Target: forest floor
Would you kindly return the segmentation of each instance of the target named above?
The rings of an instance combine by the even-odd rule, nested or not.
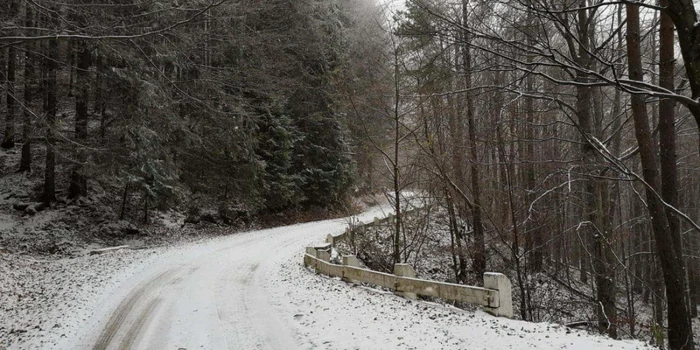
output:
[[[157,348],[250,349],[571,349],[651,349],[639,341],[616,341],[549,323],[532,323],[493,317],[480,311],[473,312],[425,301],[410,301],[382,291],[319,276],[302,266],[301,259],[306,246],[345,229],[348,220],[336,219],[254,231],[147,249],[113,251],[101,254],[58,259],[39,259],[8,253],[0,254],[0,276],[6,276],[0,286],[0,349],[74,349],[125,346],[137,349]],[[366,220],[384,213],[377,209],[361,215],[360,219]]]

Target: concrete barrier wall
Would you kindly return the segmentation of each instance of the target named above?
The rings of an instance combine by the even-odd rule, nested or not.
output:
[[[304,258],[304,264],[314,268],[316,272],[333,277],[339,277],[345,281],[362,282],[388,288],[400,295],[409,298],[413,298],[417,295],[427,296],[479,305],[492,315],[513,318],[511,283],[507,276],[502,274],[489,272],[484,274],[484,288],[414,278],[415,274],[409,265],[397,264],[394,270],[395,274],[390,274],[359,268],[357,262],[357,258],[353,256],[343,256],[343,266],[330,263],[329,249],[339,240],[348,239],[353,240],[355,235],[367,233],[367,228],[394,225],[396,218],[392,213],[383,219],[375,218],[372,222],[364,223],[357,221],[351,221],[349,226],[344,233],[335,236],[328,234],[325,245],[307,248]],[[409,216],[421,209],[416,207],[401,214]]]
[[[498,316],[512,318],[513,314],[512,306],[511,287],[510,281],[506,276],[499,273],[488,273],[484,275],[486,288],[433,281],[423,280],[415,278],[398,276],[347,265],[336,265],[329,262],[325,258],[325,253],[321,256],[311,247],[304,256],[304,264],[315,269],[317,273],[340,278],[347,281],[362,282],[384,287],[403,295],[421,295],[469,303],[483,306],[486,311]],[[357,261],[353,258],[344,257],[343,262]]]

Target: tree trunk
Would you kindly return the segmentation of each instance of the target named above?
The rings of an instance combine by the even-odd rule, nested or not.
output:
[[[393,186],[395,205],[395,215],[396,213],[395,230],[393,240],[393,252],[394,264],[402,262],[400,249],[402,212],[400,193],[400,172],[399,163],[400,131],[401,124],[399,111],[400,105],[399,74],[400,74],[399,57],[398,49],[394,48],[394,105],[393,115],[394,121],[394,126],[393,173]]]
[[[677,0],[669,1],[665,0],[661,2],[661,7],[665,8],[664,14],[668,15],[673,22],[676,29],[686,74],[691,90],[692,98],[697,101],[700,97],[700,40],[700,28],[697,24],[698,22],[697,13],[692,0]],[[700,128],[700,105],[688,105],[687,107],[693,115],[696,121],[697,127]]]
[[[697,317],[698,313],[697,306],[700,301],[700,270],[698,264],[698,259],[695,255],[688,258],[687,264],[689,279],[689,291],[690,311],[692,317]],[[700,247],[699,242],[700,238],[697,231],[690,232],[690,237],[691,244],[690,251],[695,252],[699,251]]]
[[[685,286],[686,279],[682,256],[679,256],[666,213],[666,209],[661,199],[657,195],[661,190],[661,179],[649,125],[645,103],[643,95],[632,95],[631,100],[632,113],[636,138],[639,146],[639,151],[642,163],[644,180],[647,184],[646,189],[647,208],[650,215],[657,248],[657,252],[663,273],[668,305],[668,336],[670,348],[674,350],[683,349],[694,349],[693,333],[687,304]],[[630,80],[643,81],[643,71],[639,38],[639,4],[626,3],[627,21],[627,49]]]
[[[103,142],[105,138],[107,118],[106,113],[105,90],[103,86],[103,81],[106,71],[103,55],[98,49],[95,59],[95,75],[93,88],[94,98],[94,108],[93,113],[100,116],[99,136]]]
[[[16,105],[15,84],[15,79],[17,60],[17,54],[15,45],[10,44],[7,49],[7,57],[1,52],[5,49],[0,49],[0,86],[6,83],[6,100],[7,108],[5,118],[5,128],[2,140],[0,143],[0,147],[7,149],[15,146],[15,123]],[[6,5],[6,12],[2,15],[3,19],[14,19],[19,12],[19,1],[15,0],[10,0]]]
[[[31,170],[31,160],[32,162],[31,149],[32,117],[32,107],[36,84],[35,80],[34,61],[35,59],[33,51],[37,49],[37,45],[29,41],[25,46],[24,86],[23,101],[24,106],[22,115],[23,119],[22,136],[23,140],[20,163],[19,172],[26,172]],[[27,4],[25,10],[25,27],[32,28],[34,24],[34,14],[31,6]]]
[[[125,185],[122,197],[121,209],[120,207],[119,221],[124,219],[127,207],[127,202],[129,190],[129,183],[125,184]]]
[[[454,202],[450,194],[449,188],[444,190],[446,197],[446,202],[449,219],[451,238],[451,249],[453,265],[453,269],[455,273],[455,282],[464,282],[466,274],[466,261],[458,233],[459,229],[457,223],[457,217]]]
[[[46,99],[45,103],[46,133],[46,152],[44,182],[42,200],[47,205],[56,200],[55,189],[55,148],[54,132],[57,109],[57,81],[58,39],[48,39],[48,45],[47,52],[44,53],[44,58],[47,71],[46,90],[45,95]],[[55,13],[50,14],[49,26],[54,27],[57,21],[55,17]]]
[[[677,156],[676,149],[675,114],[675,101],[668,99],[662,99],[659,103],[659,149],[661,172],[661,194],[664,201],[674,207],[679,208]],[[675,37],[673,21],[667,12],[662,12],[660,23],[659,38],[659,72],[660,86],[670,91],[674,90]],[[666,210],[671,235],[677,255],[683,260],[683,244],[680,231],[680,220],[670,208]],[[660,4],[664,7],[668,6],[668,0],[662,0]],[[688,289],[687,280],[684,278],[684,290]]]
[[[75,73],[76,51],[75,42],[71,40],[67,44],[67,50],[69,74],[68,97],[75,97],[74,90]]]
[[[603,181],[592,178],[585,180],[582,186],[584,221],[581,226],[583,245],[589,245],[593,253],[592,260],[592,272],[596,287],[598,326],[600,333],[606,333],[613,338],[617,338],[617,328],[615,323],[617,316],[615,283],[614,272],[610,266],[610,248],[608,244],[612,226],[608,211],[609,192],[607,184]],[[578,122],[582,137],[582,166],[591,175],[596,175],[601,171],[597,165],[597,156],[595,148],[591,144],[590,137],[600,137],[596,131],[594,116],[591,109],[592,97],[592,88],[584,85],[577,85],[577,102]],[[589,68],[594,65],[589,56],[589,50],[591,37],[588,13],[586,8],[587,1],[581,0],[578,12],[578,61],[581,66]],[[588,76],[583,73],[577,73],[577,81],[584,83],[588,81]]]
[[[513,167],[509,164],[504,164],[507,169],[508,203],[508,207],[510,211],[511,222],[513,229],[513,236],[511,250],[512,258],[516,272],[516,275],[520,297],[520,306],[519,304],[521,318],[526,321],[531,320],[529,316],[527,304],[529,304],[528,299],[527,285],[526,281],[527,277],[527,271],[522,271],[526,268],[521,260],[519,239],[520,235],[517,222],[513,197],[512,176],[511,177]]]
[[[463,106],[465,105],[454,96],[447,96],[447,100],[449,107],[449,115],[448,126],[451,146],[449,150],[451,154],[452,168],[455,174],[449,174],[454,177],[454,182],[461,191],[466,190],[464,167],[464,119]],[[468,200],[462,197],[457,201],[453,200],[452,195],[457,191],[451,190],[449,194],[453,223],[453,229],[455,236],[456,252],[458,256],[457,264],[455,268],[457,272],[457,282],[466,283],[467,277],[467,260],[462,245],[462,240],[464,235],[460,232],[457,222],[457,216],[466,220],[467,216],[466,208],[468,207]],[[455,71],[459,71],[465,67],[460,67],[459,59],[461,46],[455,44],[454,51],[454,56],[452,60]],[[462,87],[461,83],[454,76],[450,76],[450,88],[457,90]]]
[[[144,224],[148,224],[149,222],[149,215],[148,208],[149,210],[148,203],[148,194],[146,193],[144,193],[144,213],[143,222]]]
[[[17,53],[14,45],[10,45],[8,49],[7,62],[7,83],[6,87],[7,93],[7,112],[5,120],[6,122],[2,143],[0,143],[0,147],[7,149],[15,147],[15,127],[16,101],[15,80],[17,60]]]
[[[532,204],[538,195],[535,191],[536,183],[536,172],[534,142],[535,107],[533,97],[525,97],[525,124],[523,128],[524,131],[525,151],[524,178],[527,199],[526,208]],[[543,244],[544,239],[536,210],[532,211],[528,211],[525,229],[526,250],[528,251],[529,270],[534,273],[542,271],[543,257]],[[533,15],[529,11],[527,20],[526,41],[528,45],[535,46],[534,39],[536,26]],[[526,74],[525,80],[527,93],[534,94],[534,74]],[[528,64],[532,64],[534,60],[533,55],[527,55],[526,60]]]
[[[76,160],[77,164],[72,171],[70,185],[68,191],[68,198],[75,198],[87,195],[87,180],[83,169],[83,165],[86,161],[86,156],[83,144],[87,141],[88,133],[87,127],[88,119],[89,83],[89,70],[91,63],[91,53],[89,47],[85,41],[80,41],[77,46],[78,51],[77,56],[76,79],[77,90],[76,101],[75,134],[75,139],[78,147]]]
[[[668,99],[661,99],[659,103],[659,126],[661,178],[661,190],[662,198],[669,204],[675,207],[679,205],[678,192],[678,177],[676,147],[675,116],[675,101]],[[673,24],[668,14],[664,12],[661,17],[659,35],[659,72],[660,86],[670,91],[674,91],[674,65],[675,61]],[[682,256],[680,233],[680,222],[671,210],[667,210],[668,221],[677,254]],[[667,6],[668,0],[662,0],[660,6]]]
[[[462,49],[466,95],[466,109],[469,137],[469,146],[471,158],[470,163],[471,186],[473,198],[472,212],[474,239],[474,253],[473,270],[477,280],[481,280],[486,269],[485,235],[482,214],[480,176],[478,164],[478,160],[476,138],[476,123],[474,114],[474,103],[473,94],[470,90],[472,86],[472,66],[471,52],[469,47],[470,37],[468,30],[463,33],[465,44]],[[463,28],[467,28],[468,22],[468,4],[466,0],[463,0],[462,5]]]
[[[7,68],[6,59],[6,50],[0,48],[0,104],[2,104],[2,99],[6,94],[2,93],[2,90],[6,83],[6,66]],[[1,118],[3,116],[1,115],[0,115]]]

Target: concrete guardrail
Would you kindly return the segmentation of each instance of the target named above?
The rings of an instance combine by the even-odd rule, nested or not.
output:
[[[307,247],[304,257],[304,264],[315,269],[317,273],[333,277],[338,277],[345,281],[352,282],[363,282],[387,288],[407,298],[414,299],[419,295],[427,296],[469,303],[483,306],[485,311],[497,316],[512,318],[513,314],[511,288],[511,282],[505,275],[498,273],[484,273],[484,287],[469,286],[449,283],[417,279],[411,266],[407,264],[396,264],[394,268],[394,274],[384,273],[361,268],[356,257],[351,255],[342,256],[342,265],[330,263],[330,253],[331,243],[314,247]]]

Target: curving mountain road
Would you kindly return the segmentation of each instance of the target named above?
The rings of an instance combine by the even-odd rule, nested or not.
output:
[[[301,265],[305,245],[322,241],[328,233],[340,233],[346,226],[346,220],[323,221],[238,234],[171,249],[138,263],[138,269],[84,306],[85,320],[76,325],[77,332],[68,332],[56,342],[43,341],[46,345],[28,348],[71,349],[172,349],[176,350],[211,349],[348,349],[553,349],[652,349],[639,341],[617,341],[551,324],[526,322],[493,317],[480,311],[470,312],[422,301],[409,301],[392,294],[315,275]],[[384,214],[377,208],[359,216],[360,221]]]
[[[346,226],[346,220],[338,219],[237,234],[175,251],[149,266],[126,282],[100,303],[101,309],[87,322],[86,331],[76,339],[67,339],[61,347],[76,349],[293,349],[300,345],[284,317],[273,306],[280,300],[273,300],[269,291],[278,287],[269,277],[275,276],[281,261],[294,257],[301,259],[300,251],[306,244],[321,241],[328,233],[340,233]],[[382,215],[378,208],[361,216],[367,218]]]

